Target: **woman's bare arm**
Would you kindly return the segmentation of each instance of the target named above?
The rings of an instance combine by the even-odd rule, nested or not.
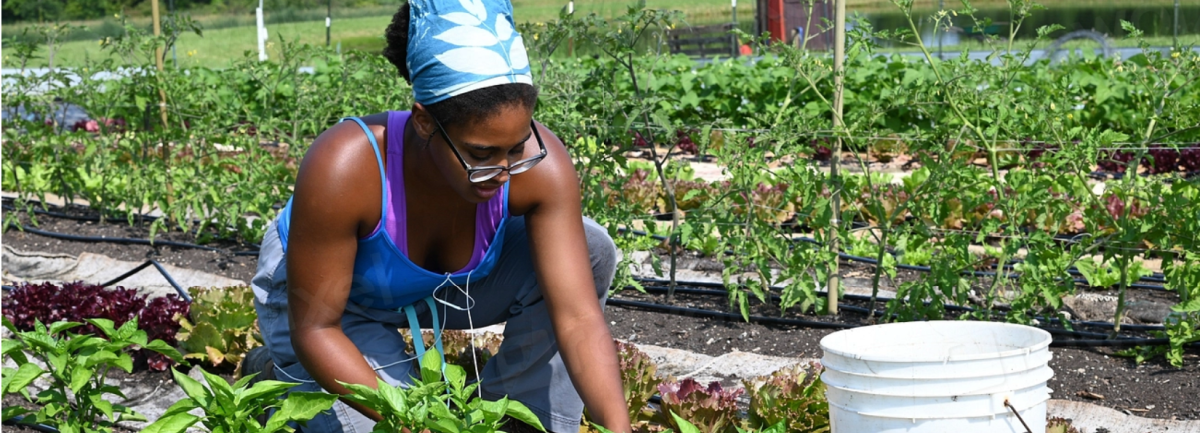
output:
[[[525,215],[538,281],[550,314],[554,332],[570,376],[585,405],[600,424],[615,432],[629,431],[631,427],[621,382],[615,346],[597,299],[589,254],[582,221],[579,181],[573,165],[561,141],[543,126],[540,131],[548,150],[548,157],[533,170],[513,177],[512,191],[522,191],[513,205]]]
[[[341,321],[350,290],[358,237],[361,227],[380,218],[381,183],[378,170],[362,167],[377,167],[373,151],[362,129],[352,121],[334,126],[317,138],[300,167],[292,205],[287,262],[288,312],[293,345],[300,362],[318,384],[331,393],[346,394],[351,392],[337,382],[354,383],[375,387],[377,376],[355,345],[342,331]],[[378,421],[380,415],[369,409],[352,403],[357,410]]]

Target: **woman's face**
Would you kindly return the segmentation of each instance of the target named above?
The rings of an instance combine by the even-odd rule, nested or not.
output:
[[[481,203],[489,200],[501,191],[501,187],[510,179],[510,173],[504,171],[492,178],[481,182],[472,182],[463,166],[463,162],[472,167],[487,166],[508,166],[517,161],[536,154],[539,150],[532,137],[530,110],[518,105],[502,107],[491,117],[456,126],[446,126],[445,135],[438,132],[436,122],[427,121],[432,128],[429,142],[431,158],[441,174],[452,189],[468,202]],[[455,148],[462,159],[461,163],[451,146]],[[447,135],[450,141],[449,146],[446,140]]]

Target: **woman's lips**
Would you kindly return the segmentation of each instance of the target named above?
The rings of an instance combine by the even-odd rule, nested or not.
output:
[[[475,185],[474,187],[478,195],[485,198],[489,198],[495,195],[500,188],[500,185]]]

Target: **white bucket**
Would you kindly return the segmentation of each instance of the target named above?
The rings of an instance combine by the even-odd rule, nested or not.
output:
[[[1049,366],[1051,334],[1033,327],[1000,323],[965,321],[934,321],[886,324],[841,331],[826,336],[821,341],[825,371],[822,375],[830,408],[832,433],[919,432],[1024,433],[1025,428],[1004,402],[1010,402],[1033,433],[1045,433],[1046,405],[1051,390],[1045,384],[1054,374]]]

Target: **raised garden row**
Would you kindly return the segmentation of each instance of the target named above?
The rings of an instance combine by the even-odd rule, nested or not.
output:
[[[288,422],[303,422],[332,406],[336,397],[330,394],[293,392],[280,399],[294,384],[240,377],[232,385],[228,379],[249,349],[260,345],[249,288],[191,289],[192,304],[172,295],[150,300],[128,288],[103,289],[97,286],[77,284],[18,285],[5,295],[4,322],[10,337],[3,340],[4,396],[19,395],[30,404],[5,406],[3,420],[67,432],[110,432],[130,421],[150,422],[142,432],[181,432],[198,423],[211,431],[291,432]],[[625,395],[635,427],[644,432],[826,432],[831,426],[818,364],[798,364],[743,383],[744,388],[724,388],[715,382],[705,385],[688,378],[659,377],[654,362],[632,345],[616,341]],[[388,431],[496,432],[511,418],[539,427],[538,419],[517,401],[492,402],[474,398],[473,363],[485,363],[499,348],[501,337],[490,333],[477,334],[448,330],[443,335],[447,367],[444,377],[438,370],[435,350],[422,359],[421,377],[407,389],[378,384],[378,389],[355,385],[349,398],[381,413]],[[171,364],[191,362],[202,366],[207,386],[172,368],[174,380],[187,396],[156,420],[147,420],[129,408],[112,402],[123,392],[105,379],[113,368],[128,372],[170,369]],[[580,431],[604,431],[585,416]],[[1069,431],[1060,419],[1051,423]],[[432,343],[432,334],[425,334],[426,343]]]

